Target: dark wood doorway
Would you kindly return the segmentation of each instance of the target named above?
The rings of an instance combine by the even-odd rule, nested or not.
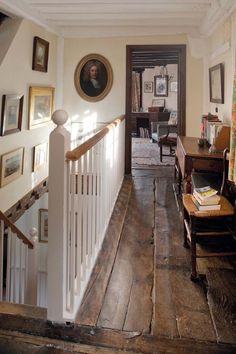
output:
[[[171,57],[175,57],[175,59],[178,65],[178,94],[177,98],[178,106],[178,135],[185,135],[186,125],[186,45],[127,45],[126,50],[126,135],[125,142],[126,146],[125,167],[125,173],[130,175],[131,171],[131,109],[132,87],[132,73],[134,57],[134,53],[146,53],[154,59],[154,55],[156,55],[156,61],[158,60],[158,56],[160,56],[162,61],[164,57],[166,61],[171,60]],[[146,59],[147,61],[150,59]]]

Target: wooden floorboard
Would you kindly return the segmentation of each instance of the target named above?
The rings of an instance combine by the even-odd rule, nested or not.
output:
[[[207,296],[215,327],[217,335],[218,342],[234,343],[236,338],[236,271],[231,269],[226,269],[208,268],[207,274],[208,290]]]
[[[150,326],[152,319],[153,306],[152,301],[153,275],[153,255],[154,251],[153,240],[154,214],[154,201],[153,178],[145,178],[145,186],[141,177],[133,178],[133,188],[131,194],[118,251],[116,257],[115,263],[108,286],[98,322],[98,326],[110,328],[138,331],[146,333],[150,331]]]
[[[96,325],[98,320],[111,272],[114,265],[115,258],[123,226],[123,222],[125,217],[127,208],[129,201],[132,185],[132,181],[130,177],[125,177],[124,181],[115,206],[112,215],[104,241],[102,248],[100,252],[94,268],[81,305],[80,309],[75,322],[79,324]]]

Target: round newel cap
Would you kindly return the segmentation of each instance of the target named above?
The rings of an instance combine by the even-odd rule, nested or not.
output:
[[[56,110],[52,115],[52,119],[55,124],[59,126],[62,125],[64,125],[68,119],[68,115],[66,111],[64,110]]]

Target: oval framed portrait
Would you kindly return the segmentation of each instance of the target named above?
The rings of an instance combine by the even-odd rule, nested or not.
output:
[[[75,69],[74,80],[75,87],[79,95],[84,99],[90,102],[96,102],[102,100],[109,92],[112,86],[113,80],[113,74],[111,66],[109,62],[106,58],[101,55],[97,54],[89,54],[82,58]]]

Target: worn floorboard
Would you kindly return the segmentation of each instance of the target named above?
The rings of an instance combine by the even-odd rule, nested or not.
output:
[[[228,342],[230,343],[235,342],[236,336],[236,271],[231,269],[226,269],[208,268],[207,275],[208,289],[207,296],[217,335],[217,340],[220,342]]]

